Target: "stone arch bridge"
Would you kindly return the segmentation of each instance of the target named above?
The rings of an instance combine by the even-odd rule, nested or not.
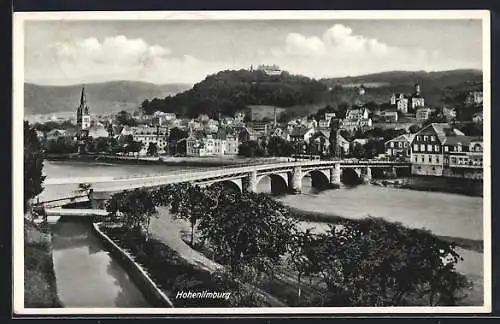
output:
[[[342,175],[349,172],[365,182],[371,180],[373,169],[390,169],[395,173],[397,168],[409,168],[410,164],[406,162],[371,160],[320,160],[318,161],[306,161],[282,162],[269,164],[247,165],[224,167],[214,170],[193,171],[189,170],[172,174],[119,177],[47,179],[46,185],[70,184],[89,183],[93,189],[90,200],[103,201],[109,198],[115,192],[137,188],[152,188],[168,184],[188,182],[205,186],[220,183],[234,190],[256,192],[259,182],[266,177],[270,177],[271,192],[276,194],[289,193],[300,193],[302,189],[302,179],[308,175],[311,179],[311,184],[313,188],[324,189],[340,184]]]

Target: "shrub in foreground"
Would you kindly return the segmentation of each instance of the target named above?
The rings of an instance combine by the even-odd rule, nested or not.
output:
[[[234,307],[241,306],[242,301],[246,295],[245,289],[226,275],[219,273],[212,274],[207,271],[194,266],[186,261],[174,251],[160,241],[153,239],[146,240],[145,234],[138,232],[126,232],[121,228],[116,227],[112,228],[102,227],[102,230],[123,248],[131,253],[135,259],[149,274],[152,279],[167,295],[171,300],[175,307]],[[231,292],[230,298],[203,298],[199,299],[195,298],[176,298],[177,293],[182,291],[203,292]],[[259,307],[263,305],[254,303],[248,306]]]
[[[56,284],[52,258],[52,248],[49,236],[41,231],[34,225],[27,222],[25,225],[25,236],[24,259],[25,268],[24,271],[24,303],[26,308],[48,308],[61,307],[57,294]]]

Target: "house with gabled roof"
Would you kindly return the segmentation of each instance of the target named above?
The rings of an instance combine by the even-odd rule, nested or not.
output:
[[[385,142],[384,144],[385,148],[386,156],[390,158],[400,158],[408,161],[410,160],[411,152],[410,146],[412,141],[415,134],[403,134]]]
[[[453,126],[446,123],[432,123],[416,133],[411,143],[411,168],[413,174],[421,175],[444,176],[456,176],[455,169],[461,165],[464,167],[478,167],[479,163],[482,165],[482,151],[479,158],[476,154],[470,154],[471,138]],[[471,177],[482,177],[482,170],[477,172],[473,170]],[[471,155],[474,155],[475,162],[471,162]],[[464,173],[465,178],[470,176]]]

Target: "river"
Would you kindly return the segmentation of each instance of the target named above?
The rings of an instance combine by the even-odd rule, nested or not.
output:
[[[145,298],[119,263],[112,258],[100,241],[91,230],[90,225],[84,221],[66,218],[58,221],[52,228],[52,237],[54,249],[53,256],[54,268],[59,299],[65,307],[77,308],[140,307],[150,307]],[[156,165],[145,166],[91,162],[59,161],[45,161],[43,171],[44,175],[51,179],[74,177],[97,177],[108,176],[115,177],[119,176],[176,172],[187,167]],[[48,200],[62,196],[69,196],[77,189],[75,185],[48,185],[40,196],[40,200]]]
[[[91,307],[96,308],[121,307],[148,307],[149,305],[144,297],[121,266],[113,259],[96,236],[91,231],[89,223],[80,220],[62,219],[52,226],[53,258],[58,295],[64,307],[79,308]]]
[[[346,187],[336,190],[317,191],[311,188],[310,179],[306,177],[303,181],[303,193],[299,195],[287,195],[276,198],[285,204],[303,210],[320,212],[350,218],[360,218],[370,215],[400,222],[407,226],[417,228],[426,228],[438,235],[458,237],[476,240],[483,240],[483,198],[456,194],[420,191],[365,185]],[[94,307],[119,306],[130,304],[142,305],[143,301],[121,268],[113,262],[96,240],[77,224],[71,223],[63,225],[55,235],[55,240],[66,243],[57,245],[54,257],[57,281],[63,302],[67,301],[69,305],[86,304]],[[182,166],[150,165],[131,165],[66,161],[45,161],[44,173],[48,178],[119,176],[158,173],[174,173],[187,168]],[[459,249],[465,260],[457,266],[458,270],[470,276],[476,282],[481,283],[483,275],[482,262],[483,254],[467,250]],[[47,200],[56,192],[64,191],[69,194],[76,189],[74,185],[64,185],[52,186],[48,185],[42,197]],[[76,240],[79,244],[73,244],[72,239],[63,239],[67,233],[76,232],[85,231],[84,240]],[[258,191],[268,192],[270,188],[269,177],[259,182]],[[86,277],[85,283],[74,281],[75,277]],[[82,288],[85,292],[76,294],[70,292]],[[92,284],[87,285],[88,277],[93,277]],[[315,223],[319,227],[325,227],[324,223]],[[195,170],[200,167],[190,167]]]

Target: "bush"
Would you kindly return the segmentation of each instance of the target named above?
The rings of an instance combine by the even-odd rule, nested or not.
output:
[[[466,277],[456,272],[455,265],[461,258],[455,251],[455,246],[440,239],[429,232],[423,230],[409,229],[397,223],[388,222],[382,219],[370,217],[359,221],[347,221],[330,229],[326,234],[318,235],[316,240],[305,253],[311,264],[316,265],[315,272],[321,275],[331,295],[326,303],[330,306],[364,306],[439,305],[453,306],[464,297],[461,292],[469,287]]]
[[[25,307],[60,307],[61,305],[57,296],[56,281],[53,267],[52,254],[52,248],[50,242],[50,237],[40,231],[32,224],[25,225],[25,238],[24,261],[25,265],[24,272],[24,285]]]
[[[173,302],[175,307],[223,307],[238,306],[240,298],[236,296],[243,290],[237,282],[232,281],[229,277],[222,276],[218,273],[212,274],[205,270],[200,269],[189,263],[180,257],[177,253],[161,242],[154,239],[146,240],[144,235],[138,232],[124,232],[123,229],[102,227],[101,229],[123,248],[131,252],[135,259],[150,275],[153,281],[161,287]],[[206,298],[200,299],[195,298],[185,299],[181,298],[179,299],[175,298],[178,291],[190,291],[200,292],[204,291],[213,292],[231,292],[231,298],[227,300]]]

